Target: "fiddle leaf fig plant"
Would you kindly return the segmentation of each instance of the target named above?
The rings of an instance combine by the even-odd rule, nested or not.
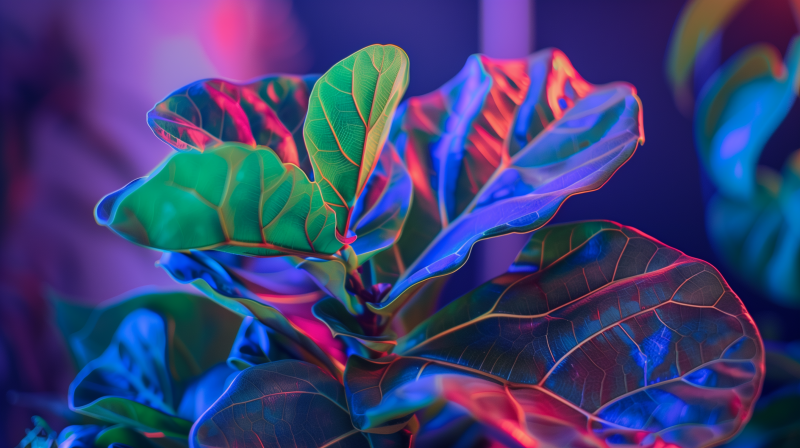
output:
[[[129,241],[164,252],[158,265],[178,282],[195,285],[204,295],[142,293],[91,311],[61,301],[61,326],[82,369],[71,389],[71,408],[118,429],[102,433],[106,444],[118,433],[131,445],[131,432],[148,435],[142,446],[241,447],[408,447],[417,440],[458,441],[465,421],[475,429],[475,445],[488,441],[522,447],[661,446],[706,447],[732,437],[749,418],[763,378],[763,345],[745,307],[714,268],[629,227],[603,220],[544,227],[568,197],[600,188],[644,141],[641,103],[633,86],[623,83],[595,86],[582,79],[562,52],[548,48],[521,60],[495,60],[479,54],[470,58],[461,73],[437,91],[400,102],[408,84],[409,57],[397,46],[371,45],[342,60],[320,77],[272,76],[245,85],[205,79],[174,92],[147,114],[155,134],[177,150],[150,174],[101,199],[95,219]],[[464,264],[476,241],[513,233],[535,233],[507,272],[457,299],[441,296],[443,282]],[[196,352],[200,336],[214,350]],[[190,309],[196,313],[196,328],[187,323]]]

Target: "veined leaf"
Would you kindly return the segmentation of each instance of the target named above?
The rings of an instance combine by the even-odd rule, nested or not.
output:
[[[320,186],[324,200],[335,211],[337,231],[342,241],[353,242],[346,232],[350,227],[351,213],[356,201],[361,194],[377,162],[387,137],[394,112],[408,84],[408,58],[403,50],[393,45],[371,45],[342,60],[321,76],[312,90],[304,130],[304,137],[314,171],[314,179]]]
[[[406,430],[393,435],[363,434],[353,427],[347,409],[343,387],[333,378],[315,366],[301,361],[286,360],[251,367],[242,372],[233,382],[226,392],[194,425],[190,439],[193,447],[249,446],[314,447],[318,448],[331,446],[368,448],[374,445],[373,438],[390,439],[388,446],[410,446],[410,433]]]
[[[296,166],[282,163],[275,153],[265,148],[254,149],[238,143],[229,143],[201,153],[178,153],[171,156],[150,176],[135,181],[102,199],[95,209],[96,220],[132,242],[159,250],[184,251],[195,249],[212,249],[239,254],[265,256],[293,254],[323,257],[336,253],[342,245],[335,237],[335,213],[323,202],[319,187]]]
[[[69,397],[69,407],[76,412],[115,424],[124,424],[145,432],[159,432],[172,437],[187,437],[192,422],[177,417],[177,408],[173,393],[173,384],[167,369],[167,330],[163,319],[157,313],[141,309],[133,312],[122,321],[111,343],[102,356],[90,362],[84,367],[70,386]]]
[[[534,273],[507,273],[456,300],[397,342],[396,357],[373,361],[352,357],[345,372],[349,404],[357,427],[367,429],[402,423],[408,414],[429,403],[431,391],[444,394],[450,385],[435,382],[443,375],[461,374],[466,391],[470,376],[484,381],[476,385],[487,393],[460,397],[467,409],[481,409],[480,400],[492,398],[496,407],[510,413],[486,417],[516,440],[540,442],[546,446],[566,446],[570,440],[599,440],[598,445],[656,446],[663,442],[685,447],[702,447],[716,444],[736,433],[748,419],[763,382],[764,366],[763,346],[756,328],[740,300],[711,265],[685,255],[633,229],[612,223],[590,222],[550,228],[546,238],[534,238],[527,253],[549,254]]]
[[[618,83],[600,87],[592,87],[585,97],[575,99],[574,105],[565,111],[561,117],[549,125],[526,146],[502,164],[460,216],[441,231],[414,263],[404,272],[386,300],[377,306],[368,305],[375,313],[392,314],[404,302],[398,298],[413,290],[413,286],[434,277],[452,273],[464,264],[474,243],[480,240],[510,233],[526,233],[540,228],[550,220],[563,202],[570,196],[598,189],[629,159],[643,138],[640,103],[632,86]]]
[[[290,163],[301,167],[306,173],[310,173],[310,166],[301,131],[307,110],[310,91],[318,75],[297,76],[285,75],[271,75],[246,84],[239,84],[217,79],[201,80],[188,85],[172,93],[147,113],[148,123],[158,137],[177,150],[193,150],[201,152],[217,147],[229,142],[238,142],[253,147],[259,146],[272,148],[284,163]]]
[[[388,273],[381,281],[393,283],[418,258],[440,230],[448,226],[468,205],[497,169],[554,121],[562,117],[565,111],[592,89],[578,74],[559,50],[548,49],[533,54],[526,60],[496,60],[478,55],[470,57],[461,72],[438,90],[427,95],[411,98],[400,107],[390,138],[404,157],[413,181],[414,197],[408,220],[409,224],[394,257],[383,256],[373,264],[378,266],[380,271]]]

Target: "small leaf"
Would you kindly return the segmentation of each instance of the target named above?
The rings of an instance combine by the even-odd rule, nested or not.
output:
[[[533,239],[535,250],[558,257],[532,273],[507,273],[483,285],[450,304],[400,340],[394,352],[400,356],[374,361],[351,359],[344,374],[355,424],[362,429],[390,426],[426,404],[432,390],[441,393],[443,385],[435,378],[456,374],[483,380],[487,393],[459,397],[474,414],[491,405],[472,402],[493,396],[514,405],[508,412],[521,412],[517,417],[487,414],[491,422],[518,440],[532,440],[550,446],[569,446],[562,438],[600,439],[603,443],[651,446],[660,441],[684,447],[702,447],[716,444],[736,433],[748,419],[762,384],[764,371],[763,346],[755,326],[738,298],[711,265],[685,255],[633,229],[612,223],[591,222],[551,227],[546,239]],[[418,379],[433,378],[434,385],[411,386]],[[499,411],[507,406],[494,402]]]
[[[372,174],[369,178],[363,194],[358,199],[353,209],[354,232],[358,239],[350,245],[358,256],[358,263],[362,265],[379,253],[391,247],[399,236],[402,230],[412,198],[412,185],[410,177],[399,155],[391,144],[387,143]]]
[[[340,336],[357,341],[369,349],[378,352],[387,352],[392,350],[396,344],[394,334],[389,334],[374,336],[369,336],[365,334],[362,327],[354,316],[348,312],[346,308],[337,300],[333,298],[326,298],[316,303],[313,308],[314,316],[326,324],[334,337]]]
[[[208,79],[195,82],[172,93],[147,113],[148,123],[156,135],[177,150],[193,150],[202,152],[229,142],[238,142],[253,147],[260,146],[272,148],[283,162],[297,165],[309,174],[310,166],[301,133],[302,125],[307,111],[309,92],[318,75],[303,76],[271,75],[246,84],[239,84],[217,79]]]
[[[270,347],[268,328],[248,315],[243,321],[227,361],[228,365],[232,368],[240,371],[252,366],[270,362],[269,355]]]
[[[320,448],[330,446],[370,448],[372,435],[364,434],[353,427],[347,409],[343,387],[334,379],[315,366],[299,361],[285,360],[252,367],[245,370],[235,379],[225,393],[194,425],[190,439],[193,447],[244,446],[300,446]],[[409,447],[410,435],[401,433],[400,437],[405,436],[405,447]],[[383,439],[391,436],[376,436]]]
[[[162,432],[167,436],[186,437],[192,423],[177,417],[172,384],[167,368],[167,332],[164,321],[158,314],[147,310],[137,310],[126,317],[119,326],[111,343],[102,356],[88,363],[81,371],[70,386],[69,397],[70,408],[79,413],[112,423],[121,423],[146,432]]]
[[[361,194],[377,162],[387,137],[394,112],[408,84],[408,58],[401,48],[391,45],[372,45],[354,53],[336,64],[318,79],[311,93],[304,131],[304,137],[314,171],[314,179],[319,183],[324,201],[335,210],[337,232],[344,241],[352,242],[346,233],[350,227],[351,213],[356,201]]]
[[[323,257],[333,254],[343,245],[336,240],[334,212],[324,204],[317,184],[310,181],[297,166],[282,163],[274,152],[260,147],[254,149],[238,143],[228,143],[201,153],[175,153],[149,176],[135,181],[102,199],[95,209],[96,220],[132,242],[158,250],[185,251],[196,249],[212,249],[244,255],[269,256],[293,254]]]

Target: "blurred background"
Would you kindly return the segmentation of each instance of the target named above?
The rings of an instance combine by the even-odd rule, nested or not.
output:
[[[241,81],[268,73],[319,73],[356,50],[373,43],[393,43],[405,49],[411,62],[408,96],[424,94],[439,87],[459,71],[469,55],[480,52],[501,58],[522,57],[535,50],[554,46],[564,51],[580,74],[593,84],[622,80],[636,85],[644,107],[646,143],[602,190],[568,199],[553,222],[606,218],[637,228],[669,245],[716,265],[750,310],[767,342],[800,340],[800,310],[771,302],[765,293],[742,280],[713,250],[706,232],[706,203],[712,187],[700,167],[694,143],[692,120],[677,108],[665,72],[665,57],[671,35],[686,0],[596,2],[591,0],[414,0],[394,1],[342,0],[149,0],[112,2],[97,0],[11,0],[0,3],[0,306],[0,446],[15,446],[34,414],[43,415],[60,429],[59,413],[65,409],[67,386],[75,374],[55,327],[47,296],[54,294],[92,305],[142,286],[180,288],[154,264],[160,254],[132,245],[94,223],[92,208],[102,196],[145,174],[171,151],[153,135],[145,122],[145,113],[159,100],[179,87],[201,78],[220,77]],[[715,67],[749,44],[765,41],[784,53],[799,26],[791,0],[747,0],[727,22],[713,56]],[[800,148],[800,103],[795,105],[765,146],[759,163],[780,170],[791,151]],[[503,243],[481,244],[471,262],[453,277],[461,290],[502,252]]]

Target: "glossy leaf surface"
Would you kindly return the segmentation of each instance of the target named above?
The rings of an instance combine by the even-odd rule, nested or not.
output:
[[[190,439],[193,447],[275,446],[288,447],[371,447],[370,438],[375,436],[361,433],[353,427],[348,413],[343,388],[336,380],[315,366],[300,361],[286,360],[255,366],[244,371],[236,378],[223,396],[194,425]],[[405,438],[405,447],[409,442],[409,434],[400,434],[399,438]],[[389,446],[401,446],[396,439]]]
[[[172,155],[152,175],[135,181],[102,199],[95,211],[96,221],[135,243],[160,250],[185,251],[196,249],[212,249],[246,255],[271,256],[291,254],[322,256],[333,254],[342,246],[335,237],[335,214],[323,201],[319,188],[296,166],[282,163],[275,153],[265,148],[254,149],[242,144],[229,143],[206,151],[202,154],[185,152]]]
[[[323,367],[339,378],[343,369],[341,363],[320,347],[314,339],[302,328],[288,319],[277,309],[253,295],[245,288],[240,288],[236,282],[231,283],[229,275],[221,265],[211,258],[197,252],[193,258],[181,253],[168,252],[162,255],[159,265],[165,269],[174,280],[183,283],[190,283],[217,303],[243,316],[252,316],[279,336],[281,348],[292,354],[294,358],[304,360]]]
[[[412,183],[408,172],[393,145],[388,144],[382,152],[375,169],[369,178],[363,194],[358,199],[353,209],[353,230],[358,239],[350,245],[358,257],[358,264],[362,265],[377,254],[393,245],[402,231],[412,198]],[[395,245],[392,250],[397,250]]]
[[[167,359],[167,330],[163,319],[157,314],[148,310],[137,310],[126,317],[119,326],[111,343],[102,356],[90,362],[84,367],[70,386],[69,397],[69,407],[77,412],[108,422],[125,424],[145,432],[162,432],[166,435],[176,437],[186,437],[192,423],[176,416],[176,405],[173,393],[173,385],[168,372]]]
[[[516,405],[507,408],[513,414],[496,422],[503,430],[503,420],[517,422],[506,431],[520,441],[529,439],[556,446],[568,440],[599,440],[610,445],[656,446],[663,442],[685,447],[700,447],[719,442],[736,433],[748,419],[762,383],[764,370],[763,349],[757,329],[736,295],[713,267],[667,246],[631,228],[609,223],[590,222],[550,228],[547,238],[534,238],[526,253],[550,254],[535,273],[506,273],[459,298],[397,342],[396,358],[375,361],[359,360],[368,365],[350,369],[357,359],[349,361],[345,376],[354,417],[371,408],[361,427],[378,427],[395,423],[405,409],[411,411],[427,404],[428,393],[414,393],[416,379],[457,373],[496,384],[490,395]]]
[[[529,90],[523,102],[511,117],[520,121],[508,123],[509,135],[494,143],[502,149],[498,167],[459,216],[447,225],[451,215],[446,205],[449,197],[446,182],[440,177],[437,191],[429,186],[418,188],[417,178],[427,179],[421,173],[441,173],[446,152],[438,147],[451,134],[445,134],[438,143],[416,149],[413,145],[407,143],[406,158],[415,183],[414,204],[424,207],[426,197],[438,199],[428,203],[440,211],[438,220],[430,214],[416,222],[413,207],[406,228],[429,232],[430,222],[441,222],[445,227],[431,242],[415,261],[405,271],[394,288],[388,301],[377,307],[378,313],[389,314],[399,305],[391,303],[412,286],[433,277],[453,272],[465,262],[473,244],[479,240],[511,233],[525,233],[543,226],[569,196],[599,189],[633,153],[639,142],[643,141],[641,106],[632,86],[620,83],[597,87],[589,85],[578,76],[563,54],[555,50],[547,50],[542,54],[535,54],[530,58],[531,85],[543,87]],[[425,154],[430,161],[427,169],[414,168],[412,151]],[[400,240],[401,248],[407,238],[424,238],[409,231]],[[451,182],[452,191],[458,193],[467,191]],[[540,113],[544,104],[549,105],[550,114]],[[413,117],[410,101],[405,117]],[[520,149],[511,156],[513,148]],[[412,131],[406,137],[411,141]]]
[[[393,127],[391,139],[405,159],[414,184],[414,201],[408,218],[409,224],[400,244],[400,262],[393,262],[394,258],[382,257],[381,270],[394,274],[393,282],[414,262],[441,229],[448,226],[467,206],[498,168],[554,121],[561,118],[566,110],[592,89],[578,74],[564,54],[557,50],[549,49],[532,54],[527,60],[496,60],[478,55],[469,58],[461,72],[438,90],[427,95],[411,98],[401,106]]]
[[[259,146],[271,148],[284,163],[290,163],[303,168],[308,174],[310,166],[301,131],[307,110],[310,91],[318,75],[303,76],[273,75],[245,84],[240,84],[218,79],[201,80],[175,91],[148,112],[148,123],[158,137],[177,150],[193,150],[201,152],[220,146],[228,142],[238,142],[253,147]]]
[[[408,57],[402,49],[392,45],[372,45],[354,53],[336,64],[320,77],[312,90],[304,130],[305,141],[314,171],[314,179],[319,183],[325,202],[331,206],[336,213],[336,223],[338,232],[344,240],[351,241],[346,232],[350,227],[351,212],[377,162],[386,139],[394,112],[408,84]]]

